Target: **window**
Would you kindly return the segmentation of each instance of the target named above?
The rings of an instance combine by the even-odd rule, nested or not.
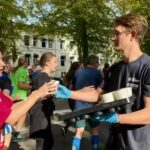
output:
[[[71,65],[74,60],[74,57],[70,57],[70,63]]]
[[[49,48],[53,48],[53,40],[49,40],[48,44],[49,42]]]
[[[60,40],[60,49],[63,49],[64,47],[64,43],[65,41],[64,40]]]
[[[66,58],[65,56],[61,56],[61,66],[65,66],[65,62]]]
[[[42,47],[46,47],[46,39],[44,38],[43,37],[41,43],[42,41]]]
[[[35,46],[36,48],[37,44],[37,40],[38,40],[37,36],[33,36],[33,46]]]
[[[73,48],[76,43],[75,41],[70,41],[70,47]]]
[[[30,44],[30,37],[26,35],[24,37],[24,44],[27,46],[31,45]]]
[[[38,63],[38,59],[39,55],[38,54],[34,54],[33,57],[33,63],[36,64]]]
[[[29,54],[25,54],[25,58],[28,64],[29,66],[30,64],[30,59],[31,55]]]

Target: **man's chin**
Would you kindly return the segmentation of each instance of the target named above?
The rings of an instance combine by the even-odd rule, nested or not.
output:
[[[120,52],[122,51],[119,47],[115,47],[115,51]]]
[[[122,51],[120,49],[115,47],[115,51],[117,52]]]

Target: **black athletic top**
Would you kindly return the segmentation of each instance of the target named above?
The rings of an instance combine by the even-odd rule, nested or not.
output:
[[[51,121],[50,116],[52,115],[53,111],[55,108],[54,101],[53,103],[52,98],[52,97],[50,96],[46,97],[46,100],[40,101],[39,101],[31,108],[30,113],[30,137],[33,138],[37,138],[35,139],[42,138],[49,138],[52,143],[53,143],[53,141],[51,129]],[[51,77],[47,74],[43,72],[42,72],[37,75],[37,77],[33,80],[32,85],[33,91],[37,89],[43,85],[45,83],[50,81],[51,79]]]
[[[8,89],[11,93],[12,88],[11,83],[11,81],[7,75],[3,74],[0,76],[0,88],[2,91],[6,89]]]
[[[130,105],[121,112],[124,113],[133,112],[144,108],[144,102],[143,98],[146,97],[150,97],[150,58],[148,55],[144,54],[136,60],[132,62],[127,63],[129,62],[120,61],[120,62],[113,65],[109,70],[108,76],[106,77],[106,81],[104,87],[104,91],[108,92],[120,89],[121,88],[128,87],[132,87],[132,90],[133,94],[136,98],[134,102],[134,104]],[[150,125],[122,125],[121,123],[115,132],[114,147],[108,149],[119,150],[149,150],[150,148]]]

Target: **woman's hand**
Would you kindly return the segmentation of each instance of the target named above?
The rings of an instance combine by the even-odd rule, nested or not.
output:
[[[32,91],[32,96],[33,94],[39,98],[37,99],[41,98],[45,98],[43,97],[56,93],[57,89],[57,85],[56,84],[52,84],[50,82],[46,83],[43,85],[37,90],[33,92]]]

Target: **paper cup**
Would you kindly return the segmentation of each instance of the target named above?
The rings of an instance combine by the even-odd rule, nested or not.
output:
[[[51,79],[50,84],[54,84],[58,86],[59,85],[59,81],[57,80],[52,80]],[[56,94],[57,90],[56,88],[56,91],[55,91],[50,94]]]
[[[59,81],[57,80],[52,80],[51,79],[50,84],[54,84],[58,85],[59,83]]]
[[[113,93],[115,100],[119,100],[131,97],[132,95],[132,87],[125,87],[127,88],[123,88],[113,92]]]
[[[101,95],[101,99],[103,103],[107,103],[111,102],[115,100],[112,92],[111,92],[109,93],[108,93]]]

